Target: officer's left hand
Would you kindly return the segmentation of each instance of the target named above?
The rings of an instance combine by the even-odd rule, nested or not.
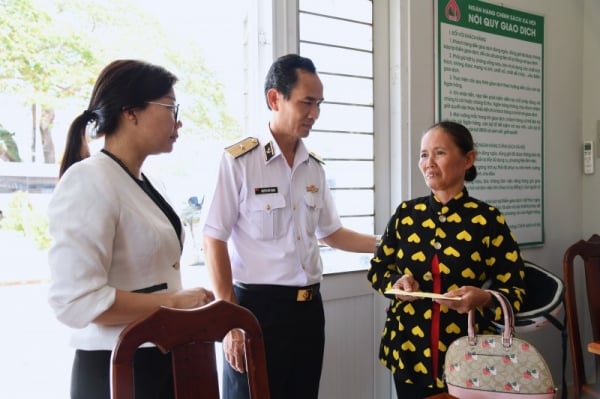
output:
[[[225,337],[223,341],[223,348],[227,362],[230,364],[233,369],[241,373],[246,372],[246,366],[244,342],[244,334],[242,330],[238,329],[232,329]]]

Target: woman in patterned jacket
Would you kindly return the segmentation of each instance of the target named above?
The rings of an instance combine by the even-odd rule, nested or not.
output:
[[[367,275],[371,286],[381,294],[391,288],[412,292],[438,293],[450,297],[460,297],[460,300],[430,299],[407,295],[384,294],[392,299],[389,307],[380,345],[380,362],[392,371],[398,398],[424,398],[446,390],[442,374],[446,349],[452,341],[467,334],[467,312],[476,307],[479,311],[478,323],[480,331],[487,328],[486,318],[500,320],[502,314],[490,294],[480,287],[485,286],[503,293],[511,302],[515,311],[519,311],[525,295],[524,267],[518,246],[501,213],[491,205],[470,196],[464,182],[474,180],[477,173],[474,164],[476,156],[472,136],[468,129],[459,123],[444,121],[432,126],[422,137],[419,166],[427,185],[431,190],[430,195],[402,202],[391,217]]]

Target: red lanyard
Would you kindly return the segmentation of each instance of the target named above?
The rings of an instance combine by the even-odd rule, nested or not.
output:
[[[432,305],[431,328],[431,350],[433,373],[434,380],[437,381],[438,377],[439,348],[440,326],[440,307],[439,303],[433,302]],[[441,293],[441,281],[439,261],[436,253],[432,259],[431,270],[433,281],[433,293]]]

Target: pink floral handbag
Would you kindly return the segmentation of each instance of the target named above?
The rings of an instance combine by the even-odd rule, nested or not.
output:
[[[475,310],[471,310],[468,315],[468,335],[455,340],[448,348],[445,359],[444,376],[450,394],[462,399],[497,399],[524,398],[523,394],[529,399],[555,399],[557,390],[550,371],[543,357],[534,346],[523,340],[513,337],[514,325],[514,316],[512,308],[505,296],[498,292],[489,290],[501,305],[504,316],[504,327],[502,335],[476,335],[474,326]]]

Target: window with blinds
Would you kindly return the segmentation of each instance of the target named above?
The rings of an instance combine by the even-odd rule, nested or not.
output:
[[[299,53],[313,60],[324,86],[324,101],[321,106],[321,114],[306,142],[308,147],[319,154],[324,159],[328,181],[344,226],[364,233],[374,233],[374,190],[373,67],[372,1],[367,0],[299,0],[298,18],[299,36]],[[370,254],[353,254],[326,248],[322,249],[325,273],[343,272],[364,269],[369,266]]]

